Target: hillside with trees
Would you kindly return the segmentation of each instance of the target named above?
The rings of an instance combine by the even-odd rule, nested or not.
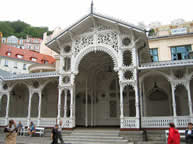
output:
[[[20,20],[16,21],[12,21],[14,22],[6,21],[0,21],[0,32],[4,33],[3,34],[3,37],[7,37],[11,35],[14,35],[19,38],[26,38],[27,34],[28,35],[32,37],[41,38],[43,37],[43,33],[46,32],[49,34],[51,34],[51,31],[48,30],[48,27],[35,27],[22,21],[18,21]]]

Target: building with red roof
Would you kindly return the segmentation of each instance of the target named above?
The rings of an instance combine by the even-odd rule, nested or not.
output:
[[[37,52],[24,49],[22,49],[11,46],[6,45],[2,43],[0,49],[0,68],[7,71],[14,73],[28,73],[28,67],[33,64],[53,64],[55,63],[55,59],[51,56],[43,54],[41,54]]]

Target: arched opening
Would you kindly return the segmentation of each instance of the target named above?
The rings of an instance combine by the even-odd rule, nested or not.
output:
[[[135,100],[135,91],[133,87],[134,86],[128,85],[127,84],[124,88],[123,95],[123,103],[124,109],[123,107],[124,112],[124,116],[127,117],[135,117],[136,115]]]
[[[0,97],[0,117],[5,117],[6,116],[6,112],[7,100],[7,95],[2,95],[4,96]]]
[[[118,77],[117,73],[113,69],[114,65],[111,56],[105,52],[101,51],[97,51],[95,52],[91,52],[84,56],[79,65],[79,72],[75,80],[76,88],[76,122],[77,126],[120,126],[120,111],[119,104],[120,106],[119,97],[119,91],[120,93],[119,86]]]
[[[38,93],[34,93],[32,96],[31,101],[31,117],[38,117],[39,101],[39,97]]]
[[[143,110],[143,115],[148,117],[149,116],[172,116],[173,113],[172,108],[172,95],[171,86],[167,79],[163,76],[160,74],[156,73],[152,73],[148,75],[147,75],[142,82],[141,86],[143,98],[143,105],[142,112]]]
[[[57,115],[57,107],[58,91],[58,82],[56,80],[52,80],[54,81],[49,82],[44,88],[42,92],[42,97],[41,112],[41,117],[47,118],[50,117],[50,118],[52,117],[56,117]]]
[[[17,84],[16,84],[12,90],[10,94],[10,98],[9,111],[9,117],[27,117],[28,113],[29,96],[29,92],[28,88],[25,84],[21,83]]]
[[[176,110],[177,116],[182,116],[189,115],[188,101],[188,97],[186,87],[185,89],[184,85],[178,85],[175,90],[175,94],[176,106]]]

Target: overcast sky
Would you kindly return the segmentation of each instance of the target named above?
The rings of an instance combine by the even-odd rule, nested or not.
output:
[[[20,20],[24,21],[34,26],[48,26],[50,30],[51,30],[57,27],[65,28],[74,23],[78,20],[84,16],[89,13],[91,0],[0,0],[0,21],[9,20],[9,21]],[[122,20],[137,25],[138,22],[144,22],[146,25],[152,22],[159,21],[163,24],[167,24],[171,22],[171,20],[182,18],[187,21],[193,21],[193,0],[94,0],[94,11],[105,15],[114,17],[114,18]]]

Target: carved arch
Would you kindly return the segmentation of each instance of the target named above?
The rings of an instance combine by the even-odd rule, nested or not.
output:
[[[145,78],[150,75],[153,74],[159,74],[165,78],[170,82],[171,79],[170,76],[162,72],[158,71],[151,71],[149,72],[148,72],[142,75],[139,79],[140,82],[144,81],[144,77]]]
[[[15,86],[19,84],[22,84],[26,86],[28,90],[30,89],[28,84],[24,81],[21,82],[17,82],[12,85],[10,89],[11,92]]]
[[[106,53],[112,58],[114,66],[114,70],[116,70],[118,67],[118,57],[116,53],[115,53],[113,49],[106,46],[105,47],[99,46],[95,46],[97,47],[91,46],[93,47],[88,47],[85,49],[84,49],[76,56],[74,65],[71,66],[73,66],[72,71],[76,73],[77,75],[78,73],[78,71],[79,65],[84,56],[85,56],[91,52],[96,51],[101,51]]]
[[[48,80],[41,85],[41,90],[43,90],[47,85],[48,84],[54,81],[59,81],[56,79],[50,79]]]

